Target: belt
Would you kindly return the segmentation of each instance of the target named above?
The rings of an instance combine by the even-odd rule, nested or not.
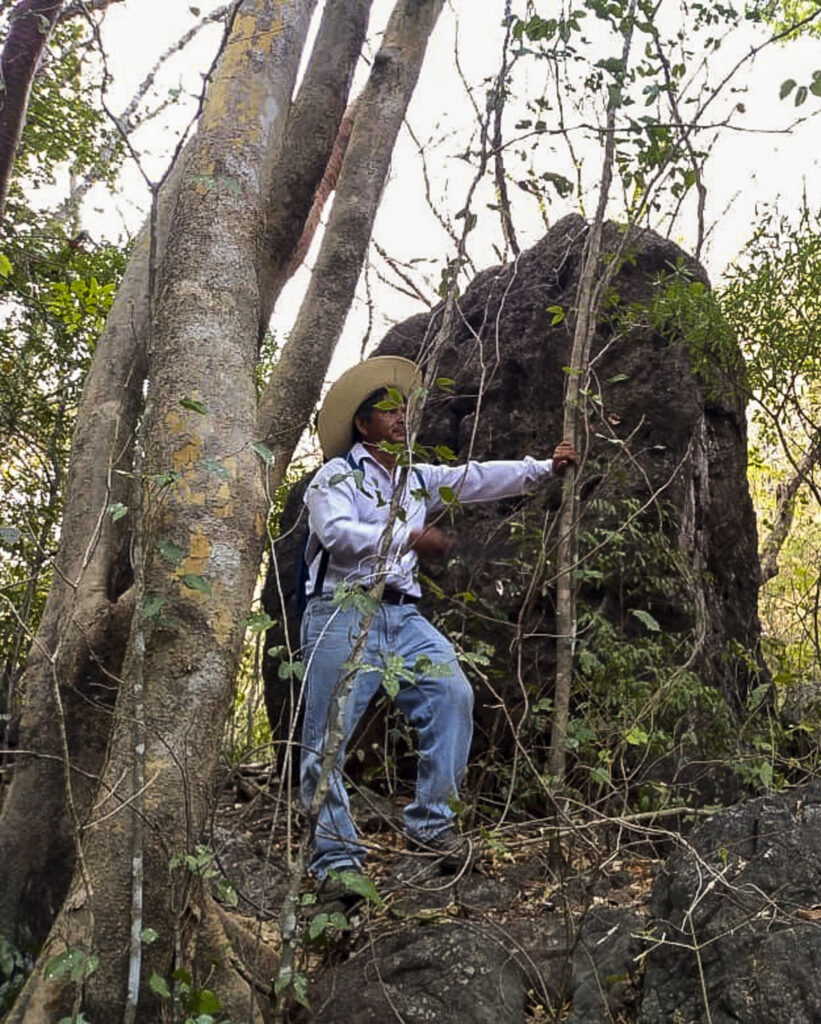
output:
[[[385,587],[382,598],[382,603],[392,605],[418,604],[421,597],[409,594],[392,587]],[[311,595],[312,597],[319,596],[324,600],[333,600],[334,596],[333,592],[324,592],[320,595]]]
[[[383,602],[390,605],[416,604],[421,599],[417,596],[402,592],[392,587],[385,587],[382,597]]]

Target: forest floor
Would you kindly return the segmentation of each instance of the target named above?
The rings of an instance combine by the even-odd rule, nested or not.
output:
[[[317,884],[309,877],[303,879],[298,958],[310,987],[327,972],[411,927],[459,922],[495,937],[494,941],[528,967],[528,1021],[564,1020],[577,979],[573,961],[583,923],[595,909],[631,922],[648,917],[652,880],[666,852],[663,834],[650,841],[645,827],[605,824],[599,819],[576,823],[559,831],[546,819],[521,820],[497,828],[466,831],[477,855],[471,870],[442,877],[406,849],[400,830],[401,809],[394,800],[359,789],[351,800],[355,816],[369,850],[366,869],[379,894],[381,905],[367,904],[320,928],[316,925],[317,909],[310,904]],[[265,765],[226,771],[221,780],[211,840],[219,866],[236,893],[236,909],[262,940],[277,950],[280,945],[278,920],[288,881],[287,864],[300,839],[304,821],[295,795],[289,800]],[[633,1021],[642,964],[634,944],[620,974],[609,977],[615,993],[607,993],[611,1021]],[[594,970],[592,984],[601,986]]]

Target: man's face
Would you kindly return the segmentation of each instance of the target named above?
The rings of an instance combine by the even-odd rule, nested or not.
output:
[[[392,409],[373,409],[369,421],[357,416],[355,423],[366,443],[377,445],[383,441],[395,444],[405,444],[407,439],[405,413],[405,404]]]

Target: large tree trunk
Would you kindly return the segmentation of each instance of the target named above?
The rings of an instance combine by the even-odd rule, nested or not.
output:
[[[111,505],[132,505],[129,492],[134,432],[141,399],[148,320],[149,237],[142,232],[96,351],[78,418],[69,473],[57,574],[20,689],[22,747],[30,753],[19,757],[0,825],[0,862],[5,866],[0,898],[0,932],[28,943],[41,943],[63,899],[71,873],[76,825],[85,819],[111,732],[111,719],[133,602],[128,554],[129,517],[114,523],[104,510]],[[284,207],[278,185],[269,189],[265,240],[256,239],[254,257],[264,269],[255,271],[265,295],[260,324],[270,316],[271,280],[287,262],[298,239],[330,153],[366,29],[370,0],[348,0],[346,12],[335,6],[335,20],[326,13],[286,133],[265,155],[267,182],[279,181],[284,166],[306,183],[299,192],[294,183]],[[205,105],[203,123],[230,124],[239,96],[226,96],[226,90],[244,91],[241,54],[232,65],[224,59]],[[170,215],[177,200],[179,182],[195,175],[187,149],[159,194],[155,244],[155,274],[161,278]],[[275,60],[265,57],[261,67],[271,78],[279,111],[287,111],[300,49],[285,52],[294,40],[281,39]],[[217,189],[232,190],[231,176],[219,183],[212,173],[200,177],[201,190],[213,178]],[[71,764],[72,800],[67,800],[66,759]],[[245,8],[233,29],[236,40],[244,30]],[[286,158],[292,143],[296,151],[291,164]],[[317,132],[311,129],[310,114],[315,114]],[[269,97],[257,94],[255,101],[263,104]],[[313,142],[296,146],[300,136]]]
[[[301,248],[305,226],[329,165],[340,133],[354,70],[366,33],[371,0],[346,0],[347,11],[341,12],[339,4],[327,4],[302,84],[293,106],[284,137],[278,151],[275,172],[277,187],[271,195],[264,253],[262,320],[267,325],[280,290],[305,256]]]
[[[115,522],[105,509],[114,505],[129,506],[133,442],[144,375],[144,344],[147,332],[148,236],[142,232],[95,351],[77,418],[66,487],[60,545],[51,590],[17,693],[22,753],[16,756],[13,778],[0,821],[0,856],[4,877],[0,893],[0,931],[28,943],[41,942],[65,893],[73,858],[75,825],[85,816],[106,748],[130,613],[126,518]],[[162,253],[175,181],[170,179],[160,195],[156,251]],[[69,791],[76,815],[69,812]]]
[[[39,61],[63,4],[63,0],[21,0],[11,15],[11,26],[0,57],[0,77],[3,86],[0,98],[0,220],[2,220],[15,157],[20,141],[32,83]]]
[[[168,979],[177,967],[191,971],[197,985],[212,970],[209,987],[219,990],[224,1012],[241,1019],[260,1019],[253,977],[231,959],[229,935],[200,878],[177,866],[201,836],[210,802],[210,783],[231,698],[244,630],[243,622],[257,578],[266,514],[259,462],[252,448],[258,432],[254,374],[257,340],[278,287],[277,274],[296,245],[345,107],[348,88],[369,5],[358,0],[326,17],[316,45],[326,56],[306,72],[302,132],[311,128],[309,96],[325,140],[301,157],[304,180],[290,204],[272,202],[298,117],[286,124],[296,72],[314,1],[242,0],[200,123],[168,192],[168,227],[158,247],[162,258],[152,322],[146,323],[147,262],[139,260],[131,275],[143,288],[131,297],[129,330],[103,348],[110,358],[91,373],[103,388],[120,374],[123,393],[108,411],[108,435],[100,432],[88,392],[72,461],[74,494],[61,556],[74,574],[54,589],[46,640],[35,645],[42,657],[29,676],[24,730],[41,718],[53,727],[51,746],[25,764],[5,810],[18,823],[46,764],[56,769],[46,781],[54,821],[63,820],[64,771],[76,723],[62,716],[61,687],[53,670],[65,627],[78,634],[75,661],[103,658],[88,630],[74,628],[81,611],[95,622],[120,609],[120,634],[112,640],[112,661],[121,659],[123,633],[131,631],[123,665],[112,678],[113,729],[96,727],[96,736],[110,738],[104,763],[102,749],[91,759],[101,779],[91,811],[92,785],[72,799],[74,824],[82,822],[82,841],[73,879],[33,974],[9,1019],[14,1022],[53,1021],[81,1007],[92,1020],[155,1020],[165,1012],[146,982],[154,971]],[[404,112],[441,1],[422,5],[401,0],[392,22],[395,63],[411,54],[411,75],[399,74]],[[129,470],[142,381],[148,382],[134,492],[112,491],[112,468],[98,472],[105,440]],[[93,956],[98,965],[78,987],[66,975],[46,981],[46,969],[56,956],[73,950]],[[136,579],[112,588],[113,554],[126,524],[136,537]],[[5,863],[25,864],[24,847],[4,830]],[[338,95],[329,114],[327,56],[343,54],[335,63]],[[132,506],[129,516],[114,527],[103,512],[115,500]],[[20,867],[16,895],[41,880],[42,864],[32,872]],[[95,504],[83,519],[77,488],[84,485]],[[148,926],[160,937],[144,949],[139,935]],[[78,670],[70,664],[66,693],[77,689]],[[390,151],[402,115],[386,140]],[[385,178],[382,172],[373,191],[377,200]],[[271,238],[283,248],[265,253]],[[318,371],[324,377],[332,345]],[[124,373],[131,354],[134,378]],[[12,916],[20,903],[6,899]],[[386,171],[390,155],[379,152]]]
[[[200,933],[200,923],[214,919],[200,886],[181,869],[169,877],[170,858],[189,852],[203,825],[223,721],[228,712],[247,610],[259,564],[265,512],[258,460],[251,447],[257,426],[254,370],[260,313],[259,264],[267,199],[272,189],[273,154],[284,130],[299,61],[314,2],[272,4],[266,0],[246,0],[239,7],[196,137],[189,147],[174,204],[148,351],[148,397],[143,426],[145,461],[138,529],[144,559],[136,592],[144,597],[135,613],[115,710],[114,729],[92,821],[84,827],[81,860],[37,967],[14,1011],[12,1021],[56,1020],[71,1009],[75,995],[66,979],[45,982],[44,965],[68,947],[99,954],[99,967],[86,981],[81,1005],[92,1020],[119,1020],[127,996],[136,1003],[127,954],[132,918],[132,862],[143,861],[142,921],[160,934],[143,969],[139,1019],[156,1020],[159,1009],[146,981],[153,969],[166,976],[183,964],[194,974],[212,958],[223,967],[222,1002],[232,1016],[249,1018],[252,1007],[247,983],[230,973],[221,929]],[[174,543],[181,557],[169,561],[158,553],[160,542]],[[175,481],[164,487],[150,483],[171,472]],[[162,614],[148,614],[162,600]]]
[[[354,122],[344,158],[334,202],[311,281],[288,344],[276,366],[260,406],[260,431],[274,454],[273,485],[279,483],[320,394],[331,355],[342,330],[365,259],[375,217],[390,165],[392,150],[424,59],[427,43],[443,6],[443,0],[397,0],[365,88],[356,102]]]

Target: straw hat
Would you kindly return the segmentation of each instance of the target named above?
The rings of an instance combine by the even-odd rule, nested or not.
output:
[[[407,397],[421,382],[421,372],[418,366],[410,360],[396,356],[376,356],[362,362],[343,373],[328,391],[317,418],[317,426],[321,448],[326,459],[345,454],[351,446],[353,417],[358,407],[370,394],[382,388],[394,388]]]

